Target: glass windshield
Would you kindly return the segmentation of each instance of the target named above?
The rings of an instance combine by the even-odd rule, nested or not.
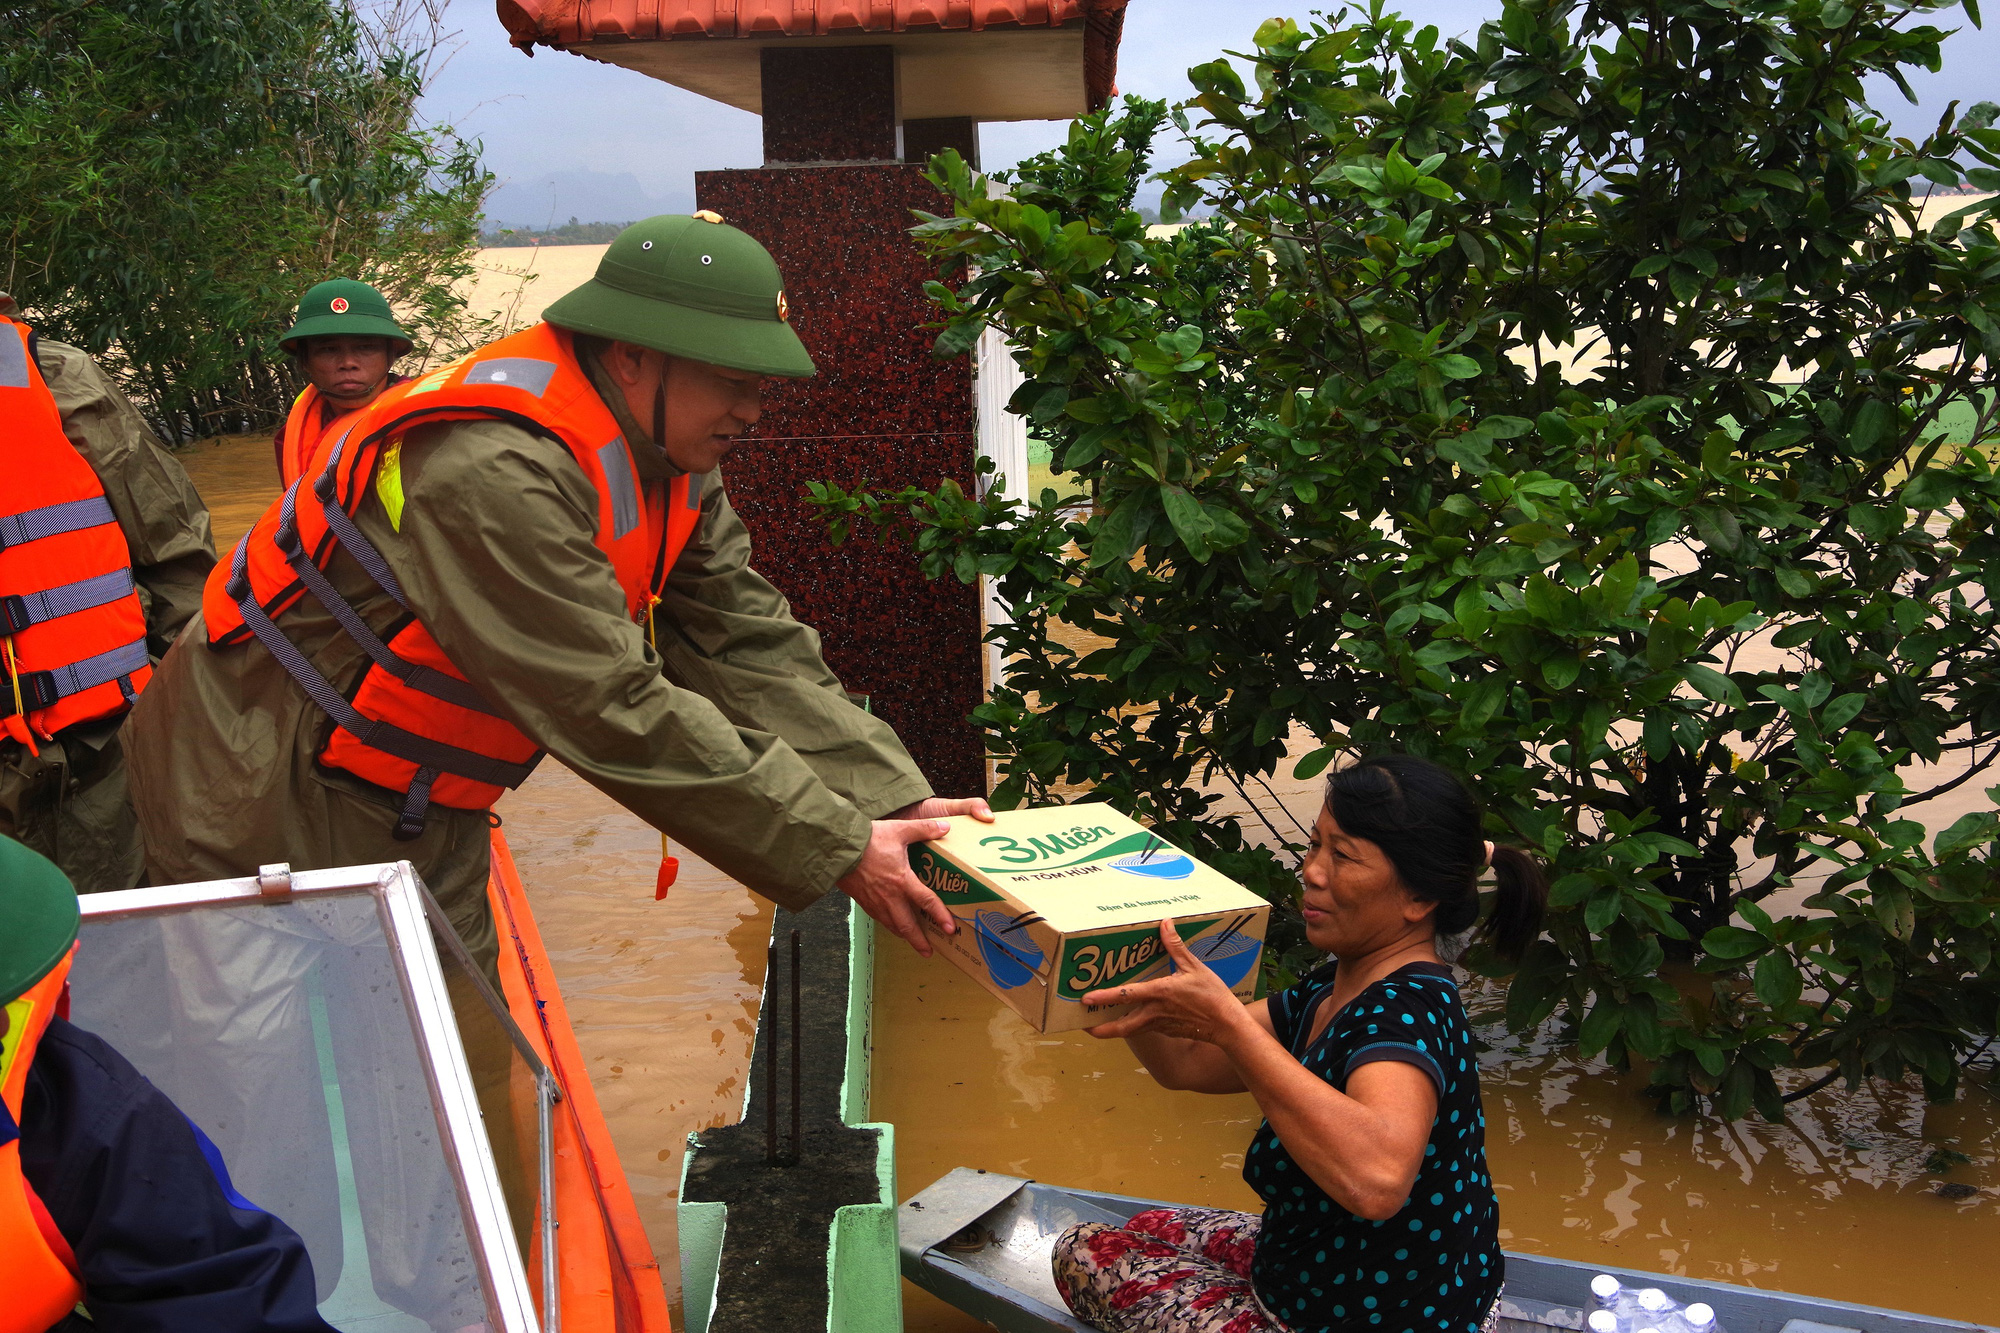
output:
[[[288,1223],[307,1243],[326,1320],[351,1333],[417,1333],[503,1326],[476,1247],[469,1243],[466,1186],[434,1099],[448,1086],[427,1065],[379,899],[365,889],[182,907],[84,922],[72,982],[72,1020],[114,1045],[216,1143],[238,1194]],[[452,953],[445,951],[446,976],[522,1256],[532,1252],[540,1143],[537,1081]]]

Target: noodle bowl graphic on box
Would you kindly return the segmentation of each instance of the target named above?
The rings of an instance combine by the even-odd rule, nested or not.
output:
[[[1025,984],[1034,978],[1044,956],[1032,939],[1020,929],[1021,921],[991,909],[975,912],[974,933],[989,976],[994,983],[1006,991]]]
[[[1131,874],[1160,879],[1185,879],[1191,874],[1195,864],[1192,858],[1182,853],[1169,851],[1154,857],[1145,852],[1131,853],[1112,862],[1112,868]]]
[[[911,864],[921,880],[939,894],[960,928],[953,937],[936,938],[944,953],[1040,1031],[1059,1033],[1105,1022],[1128,1011],[1124,1008],[1084,1009],[1080,997],[1091,991],[1166,976],[1171,964],[1159,937],[1158,922],[1171,918],[1189,950],[1245,1001],[1255,997],[1269,904],[1106,805],[1087,804],[1000,813],[991,825],[965,817],[951,818],[947,836],[910,847]]]

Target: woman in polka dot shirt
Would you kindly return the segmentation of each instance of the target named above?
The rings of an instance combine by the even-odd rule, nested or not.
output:
[[[1163,922],[1161,934],[1177,970],[1164,979],[1093,992],[1086,1004],[1137,1004],[1129,1016],[1090,1029],[1095,1037],[1123,1037],[1163,1087],[1207,1093],[1252,1092],[1266,1117],[1245,1156],[1244,1178],[1267,1204],[1262,1217],[1201,1207],[1141,1212],[1122,1228],[1087,1223],[1064,1232],[1053,1255],[1056,1282],[1078,1317],[1110,1333],[1316,1333],[1379,1329],[1387,1333],[1479,1333],[1495,1322],[1502,1272],[1495,1197],[1486,1165],[1477,1067],[1462,1002],[1436,942],[1471,929],[1479,915],[1478,877],[1490,864],[1498,891],[1483,933],[1503,956],[1516,957],[1538,936],[1546,892],[1541,866],[1523,850],[1482,842],[1480,810],[1459,779],[1430,762],[1408,756],[1383,756],[1342,769],[1331,777],[1302,874],[1307,938],[1332,958],[1297,986],[1244,1007]]]

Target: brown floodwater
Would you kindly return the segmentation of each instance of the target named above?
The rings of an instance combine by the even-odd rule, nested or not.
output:
[[[270,434],[211,437],[186,446],[175,453],[207,505],[218,555],[226,561],[235,543],[279,493],[277,468]]]
[[[772,915],[768,903],[679,848],[680,874],[665,901],[654,901],[654,881],[660,853],[659,833],[551,760],[497,806],[592,1080],[662,1270],[678,1322],[680,1297],[675,1213],[687,1134],[740,1119]]]
[[[1573,1057],[1550,1032],[1519,1041],[1490,1018],[1498,995],[1478,986],[1467,992],[1482,1039],[1490,1156],[1508,1248],[1991,1322],[2000,1311],[2000,1271],[1990,1264],[2000,1229],[2000,1095],[1972,1084],[1952,1107],[1928,1107],[1916,1089],[1875,1087],[1853,1096],[1826,1091],[1793,1106],[1789,1123],[1720,1125],[1657,1114],[1634,1080]],[[552,762],[499,807],[618,1149],[678,1308],[674,1207],[686,1134],[739,1117],[769,921],[769,905],[689,856],[666,902],[651,899],[659,841],[650,828]],[[955,1166],[977,1166],[1062,1183],[1216,1206],[1255,1207],[1237,1172],[1259,1115],[1249,1096],[1205,1097],[1159,1090],[1120,1043],[1035,1033],[946,960],[922,960],[898,941],[878,948],[874,1116],[896,1123],[899,1193],[905,1198]],[[219,548],[228,548],[277,491],[267,438],[196,445],[180,455],[210,505]],[[909,1333],[968,1333],[983,1326],[905,1284]],[[1312,814],[1312,784],[1284,782],[1242,805],[1295,816]],[[1945,1181],[1981,1190],[1956,1202],[1934,1192]]]

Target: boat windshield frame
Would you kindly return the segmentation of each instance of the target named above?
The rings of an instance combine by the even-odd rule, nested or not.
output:
[[[250,902],[325,894],[366,892],[375,899],[413,1025],[443,1143],[448,1147],[456,1190],[476,1238],[473,1245],[491,1301],[506,1333],[560,1333],[558,1222],[554,1212],[553,1103],[561,1098],[560,1086],[468,952],[410,861],[397,862],[307,871],[272,865],[256,876],[78,895],[84,923],[139,916],[193,907],[240,906]],[[473,984],[534,1078],[537,1093],[539,1205],[535,1221],[541,1244],[540,1285],[544,1318],[537,1320],[524,1256],[520,1253],[447,986],[439,941]]]

